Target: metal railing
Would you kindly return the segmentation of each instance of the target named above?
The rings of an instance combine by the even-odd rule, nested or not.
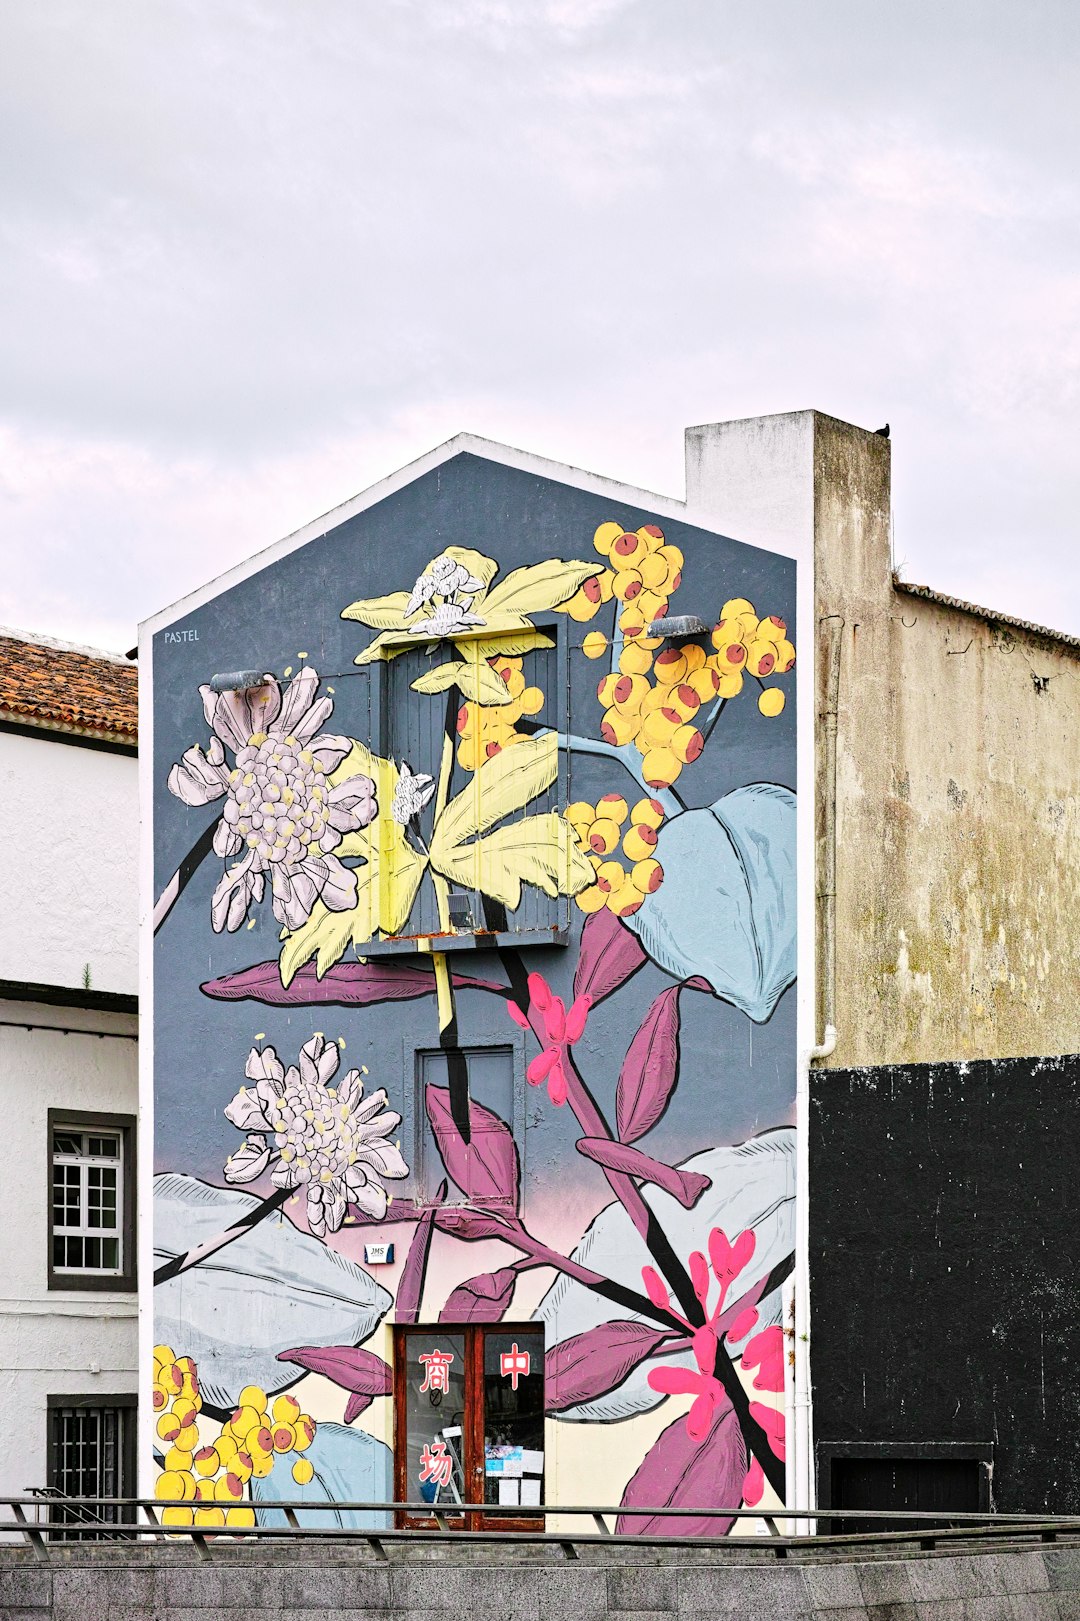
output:
[[[0,1537],[17,1531],[39,1560],[47,1560],[57,1542],[69,1547],[72,1540],[188,1539],[205,1560],[237,1546],[296,1539],[365,1544],[379,1559],[388,1559],[387,1545],[417,1543],[553,1545],[569,1559],[578,1558],[577,1548],[596,1544],[765,1550],[780,1559],[802,1549],[916,1548],[927,1551],[982,1542],[1054,1542],[1060,1537],[1080,1537],[1080,1516],[858,1510],[845,1508],[815,1510],[641,1507],[547,1504],[538,1509],[467,1502],[450,1508],[425,1503],[292,1501],[243,1504],[258,1513],[283,1516],[285,1524],[258,1523],[240,1528],[164,1523],[160,1516],[167,1508],[193,1509],[191,1501],[136,1498],[67,1498],[39,1493],[18,1498],[0,1498]],[[615,1531],[607,1521],[749,1520],[765,1525],[767,1535],[711,1536]],[[338,1512],[419,1518],[436,1524],[379,1526],[372,1528],[302,1524],[302,1516]],[[537,1529],[467,1529],[450,1523],[467,1515],[493,1519],[537,1519]],[[549,1531],[545,1521],[570,1517],[591,1522],[591,1529]],[[820,1523],[843,1525],[840,1533],[820,1532]],[[853,1522],[867,1529],[849,1530]]]

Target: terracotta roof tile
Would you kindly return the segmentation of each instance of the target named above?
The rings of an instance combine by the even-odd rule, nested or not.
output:
[[[40,638],[30,639],[20,633],[0,628],[0,720],[136,744],[138,723],[137,695],[138,667],[115,655]]]

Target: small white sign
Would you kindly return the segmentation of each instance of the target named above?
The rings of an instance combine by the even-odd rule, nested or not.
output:
[[[388,1265],[393,1263],[394,1257],[394,1246],[392,1242],[364,1245],[364,1259],[366,1265]]]

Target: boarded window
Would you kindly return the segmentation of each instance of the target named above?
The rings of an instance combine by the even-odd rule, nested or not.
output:
[[[464,1048],[462,1054],[467,1069],[469,1102],[480,1106],[511,1128],[521,1160],[523,1153],[524,1117],[523,1078],[516,1070],[515,1051],[512,1047]],[[471,1185],[460,1186],[448,1177],[432,1131],[425,1098],[428,1087],[448,1089],[449,1080],[446,1054],[438,1050],[417,1053],[416,1148],[413,1161],[419,1168],[415,1193],[419,1204],[432,1204],[441,1181],[446,1178],[450,1186],[443,1204],[467,1204],[473,1199],[474,1189]],[[482,1161],[486,1117],[473,1111],[473,1141],[462,1151],[467,1165],[476,1156]],[[467,1171],[462,1181],[472,1184]]]

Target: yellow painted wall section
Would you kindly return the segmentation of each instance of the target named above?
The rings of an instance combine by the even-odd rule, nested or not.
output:
[[[889,442],[826,417],[815,423],[816,607],[818,622],[818,873],[824,872],[825,782],[822,716],[826,704],[825,615],[840,615],[841,649],[837,749],[836,1049],[830,1063],[841,1066],[1076,1052],[1080,1040],[1080,647],[902,591],[893,586],[889,538]]]

